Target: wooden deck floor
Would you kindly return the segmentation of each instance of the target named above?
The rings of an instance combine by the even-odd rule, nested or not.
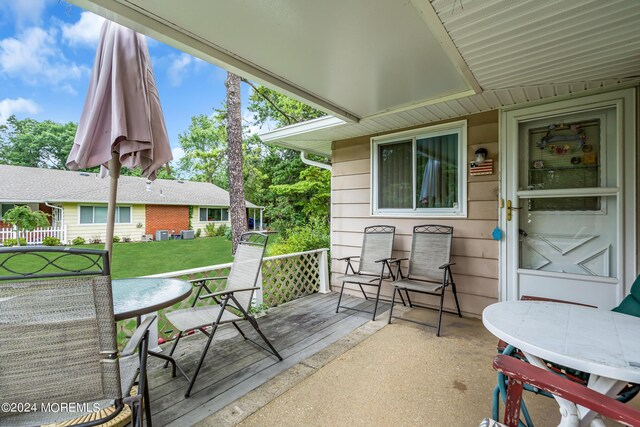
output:
[[[213,342],[190,397],[183,397],[188,384],[185,378],[178,373],[177,378],[171,378],[171,369],[162,369],[161,360],[154,358],[149,359],[149,377],[153,423],[158,426],[176,426],[191,425],[216,412],[228,404],[343,337],[370,320],[372,315],[351,310],[342,310],[336,315],[337,294],[314,294],[269,310],[268,314],[258,320],[262,331],[268,337],[285,360],[281,361],[240,336],[231,325],[225,325],[218,337]],[[207,338],[199,332],[180,342],[175,355],[180,366],[190,375],[194,370]],[[360,309],[371,310],[374,303],[345,295],[342,304]],[[261,341],[246,321],[239,325],[252,340]],[[379,314],[388,309],[389,304],[379,304]]]

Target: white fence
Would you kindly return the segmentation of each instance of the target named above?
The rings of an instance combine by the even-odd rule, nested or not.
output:
[[[309,251],[268,257],[264,257],[258,283],[262,290],[255,295],[257,304],[265,303],[268,307],[272,307],[315,292],[326,293],[330,292],[329,283],[328,260],[328,249],[319,249]],[[192,269],[159,274],[146,277],[164,277],[190,279],[195,279],[201,277],[208,277],[227,276],[233,263],[228,263]]]
[[[28,245],[40,245],[45,237],[54,237],[59,239],[63,245],[67,242],[67,227],[65,225],[59,228],[37,228],[31,231],[22,231],[19,233],[21,238],[25,238]],[[0,246],[2,246],[5,239],[17,239],[17,233],[15,229],[7,228],[0,228]]]
[[[282,255],[263,258],[262,268],[257,282],[262,291],[254,293],[254,305],[264,304],[270,308],[278,305],[315,292],[324,293],[329,293],[328,249],[318,249],[309,251]],[[186,270],[169,272],[145,277],[165,277],[170,278],[193,279],[204,277],[214,277],[227,276],[233,263],[227,263]],[[193,301],[193,296],[159,312],[157,322],[157,332],[163,339],[171,340],[175,334],[175,328],[166,320],[165,312],[190,307]],[[136,323],[122,321],[118,323],[118,334],[132,335]],[[150,343],[156,342],[156,329],[153,329]],[[215,292],[216,288],[212,283],[210,290]],[[198,302],[199,306],[205,302]],[[213,303],[212,299],[207,303]]]

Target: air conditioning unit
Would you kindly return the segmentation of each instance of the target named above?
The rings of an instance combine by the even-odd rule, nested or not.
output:
[[[186,240],[195,238],[195,234],[194,230],[182,230],[181,233],[181,239]]]
[[[165,240],[169,240],[169,234],[168,230],[158,230],[156,231],[155,240],[158,241]]]

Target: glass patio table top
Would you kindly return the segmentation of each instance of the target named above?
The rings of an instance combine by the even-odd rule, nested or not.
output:
[[[113,279],[112,284],[113,303],[115,319],[120,320],[137,317],[168,307],[186,298],[190,295],[192,287],[189,282],[182,280],[170,278],[130,278],[126,279]]]

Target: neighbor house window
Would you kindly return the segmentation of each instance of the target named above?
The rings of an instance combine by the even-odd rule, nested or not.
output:
[[[80,206],[80,224],[107,224],[107,206]],[[131,223],[131,206],[117,206],[115,212],[115,223]]]
[[[466,212],[466,182],[465,178],[466,146],[466,120],[372,139],[372,169],[373,173],[372,186],[373,213],[377,215],[455,216],[464,216]]]
[[[36,211],[40,209],[38,204],[28,203],[10,204],[12,203],[9,204],[0,204],[0,220],[2,219],[1,218],[5,213],[11,209],[15,208],[17,206],[26,206],[30,207],[32,211]]]
[[[0,207],[0,217],[4,216],[5,213],[16,206],[15,204],[1,204]]]
[[[228,208],[200,208],[200,221],[206,222],[217,221],[228,221],[229,217],[229,212]]]

